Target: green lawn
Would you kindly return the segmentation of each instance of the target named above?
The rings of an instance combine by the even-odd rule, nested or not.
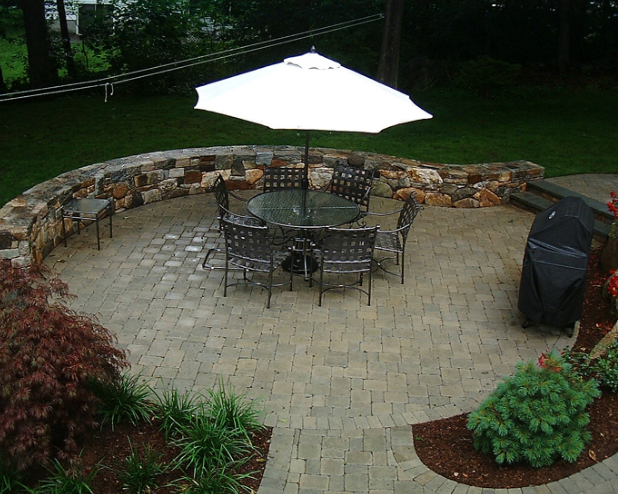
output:
[[[311,144],[315,146],[369,151],[435,162],[461,164],[525,159],[546,167],[546,177],[586,172],[618,172],[618,95],[588,91],[553,90],[536,93],[532,96],[493,100],[436,91],[413,94],[414,101],[434,115],[434,119],[406,124],[388,129],[377,135],[313,132]],[[304,145],[304,134],[293,131],[277,131],[231,118],[193,109],[197,97],[166,96],[146,98],[122,96],[120,86],[106,104],[103,92],[93,97],[75,96],[48,101],[42,99],[9,103],[0,101],[0,204],[4,203],[35,184],[72,169],[113,158],[152,151],[191,147],[239,144],[277,144]]]
[[[26,78],[25,62],[27,58],[27,52],[25,44],[12,42],[8,39],[0,37],[0,66],[2,69],[4,79],[7,84],[9,84],[15,80]]]

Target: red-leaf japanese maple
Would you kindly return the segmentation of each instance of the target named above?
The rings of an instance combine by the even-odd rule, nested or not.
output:
[[[83,431],[96,426],[97,399],[88,386],[91,380],[114,381],[118,379],[121,369],[128,366],[124,352],[114,347],[115,337],[91,317],[77,313],[66,306],[64,302],[73,296],[68,293],[68,286],[44,266],[17,267],[4,260],[0,264],[0,455],[20,470],[34,463],[45,464],[53,457],[66,458],[78,453],[76,440]]]

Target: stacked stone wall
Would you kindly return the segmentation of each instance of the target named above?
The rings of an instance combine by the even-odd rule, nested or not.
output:
[[[76,169],[34,187],[6,204],[0,211],[0,258],[11,259],[14,264],[40,263],[53,248],[63,241],[61,207],[71,199],[84,197],[111,198],[116,212],[154,202],[208,191],[219,172],[223,175],[230,190],[260,189],[264,166],[303,166],[304,148],[288,146],[230,146],[156,152],[117,159]],[[327,184],[335,167],[341,164],[374,170],[376,175],[372,195],[403,200],[413,193],[419,203],[434,206],[477,208],[507,203],[512,192],[524,190],[528,181],[544,178],[544,168],[528,161],[466,165],[436,164],[372,153],[316,148],[309,153],[311,188],[321,188]],[[67,229],[70,234],[74,226],[70,220],[65,220]]]

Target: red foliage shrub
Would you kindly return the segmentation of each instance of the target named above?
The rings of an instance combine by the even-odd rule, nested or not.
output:
[[[124,352],[114,347],[115,339],[113,335],[89,316],[81,315],[70,309],[63,303],[72,296],[68,293],[68,286],[43,266],[16,267],[3,260],[0,264],[0,457],[20,470],[37,463],[46,464],[52,457],[67,458],[77,453],[76,437],[88,429],[96,426],[97,399],[89,388],[90,380],[113,382],[119,378],[121,369],[128,366]]]

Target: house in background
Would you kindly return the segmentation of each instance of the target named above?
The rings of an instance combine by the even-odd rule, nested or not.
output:
[[[85,28],[91,23],[97,13],[111,8],[112,0],[74,0],[65,2],[66,13],[68,28],[71,35],[80,36]],[[46,9],[47,17],[50,21],[53,29],[60,32],[57,7],[55,2],[46,2]]]

